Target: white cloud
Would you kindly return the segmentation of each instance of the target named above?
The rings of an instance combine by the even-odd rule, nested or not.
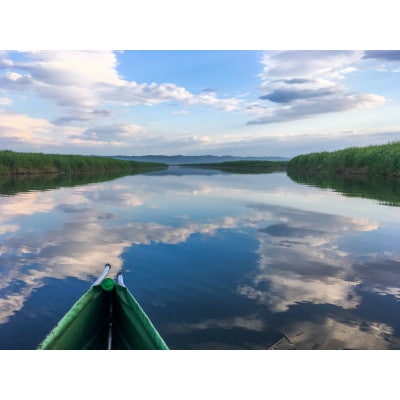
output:
[[[48,121],[46,119],[32,118],[26,115],[5,112],[0,110],[0,136],[3,141],[6,138],[12,139],[18,141],[25,141],[38,143],[42,142],[41,138],[43,134],[48,133],[51,128],[52,124]]]
[[[367,94],[360,96],[357,99],[357,96],[352,96],[355,101],[355,106],[356,108],[365,109],[371,108],[376,106],[383,105],[386,103],[386,99],[382,96],[373,94]]]
[[[127,142],[132,144],[132,141],[142,137],[147,133],[145,129],[138,125],[133,124],[115,123],[117,124],[100,126],[87,129],[80,133],[70,137],[76,139],[87,140],[105,143],[108,142],[113,142],[123,144]]]
[[[124,105],[154,105],[170,101],[178,101],[190,106],[209,106],[228,111],[236,110],[239,106],[239,100],[234,98],[228,99],[220,99],[213,93],[202,93],[198,95],[194,95],[184,88],[171,83],[144,83],[140,84],[134,81],[127,81],[120,77],[117,71],[118,61],[116,53],[109,51],[38,51],[24,54],[28,61],[15,62],[9,59],[2,59],[0,67],[7,70],[0,78],[0,88],[19,91],[30,91],[44,98],[52,100],[60,107],[74,110],[75,118],[79,119],[79,115],[83,114],[83,118],[95,109],[113,103]],[[63,123],[63,118],[59,118],[59,123]],[[67,115],[66,120],[72,116]]]
[[[307,79],[334,79],[343,78],[343,74],[349,66],[351,66],[360,60],[363,55],[363,51],[344,51],[324,50],[320,51],[314,50],[297,50],[293,51],[281,51],[267,52],[262,59],[263,70],[261,76],[264,81],[294,79],[300,78]]]
[[[351,92],[343,83],[348,73],[356,72],[356,67],[362,60],[364,52],[360,51],[277,51],[266,53],[262,59],[263,70],[260,75],[262,82],[260,89],[262,93],[260,99],[267,100],[276,106],[267,105],[260,103],[254,103],[247,109],[249,113],[257,113],[258,117],[248,122],[248,124],[265,124],[295,120],[309,117],[318,114],[344,111],[361,108],[373,107],[384,104],[386,100],[383,96],[372,94],[360,94]]]
[[[249,125],[264,124],[288,121],[305,118],[318,114],[346,111],[354,109],[363,109],[383,105],[387,100],[382,96],[371,94],[359,95],[344,93],[333,93],[335,94],[324,96],[316,96],[312,98],[305,98],[293,101],[284,106],[267,108],[261,108],[261,116],[248,122]]]
[[[115,155],[115,151],[133,151],[138,148],[152,148],[152,146],[160,146],[160,152],[164,143],[169,142],[169,139],[159,137],[139,125],[123,123],[93,126],[89,128],[69,125],[66,120],[64,125],[59,125],[57,121],[51,122],[46,119],[29,117],[28,115],[0,111],[0,147],[7,149],[30,151],[49,151],[62,152],[77,151],[92,154],[94,146],[100,154],[108,154]]]
[[[42,148],[59,150],[66,147],[65,138],[72,135],[76,134],[81,131],[81,128],[71,127],[62,127],[56,126],[45,118],[36,118],[22,114],[7,112],[0,110],[0,146],[4,149],[19,149],[23,148],[26,151],[42,151]]]

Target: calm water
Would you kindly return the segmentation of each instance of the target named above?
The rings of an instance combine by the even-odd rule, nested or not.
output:
[[[55,324],[92,283],[107,262],[112,264],[111,277],[122,271],[127,285],[151,319],[171,349],[262,349],[271,348],[322,349],[396,349],[400,346],[400,208],[376,199],[346,195],[332,189],[296,183],[284,173],[244,175],[172,168],[162,173],[128,176],[109,181],[20,192],[0,196],[0,349],[34,349]]]

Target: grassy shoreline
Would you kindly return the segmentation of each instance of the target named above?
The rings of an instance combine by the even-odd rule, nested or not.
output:
[[[5,150],[0,152],[0,175],[16,175],[39,174],[69,173],[84,172],[124,171],[141,172],[167,168],[167,164],[158,163],[121,160],[108,157],[54,154],[34,153],[24,153]]]
[[[327,152],[313,153],[296,156],[289,161],[287,168],[288,172],[297,172],[324,174],[358,175],[392,177],[400,177],[400,142],[389,143],[389,144],[364,147],[354,147],[332,152]]]

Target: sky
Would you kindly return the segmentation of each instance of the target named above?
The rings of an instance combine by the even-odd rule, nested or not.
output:
[[[0,51],[0,148],[18,151],[110,155],[182,154],[191,155],[281,156],[290,157],[307,152],[339,149],[344,147],[386,143],[400,138],[400,51],[393,50],[118,50],[58,50]]]
[[[198,155],[203,154],[253,156],[277,156],[290,157],[300,153],[388,142],[400,137],[400,51],[302,50],[134,50],[124,51],[89,50],[1,51],[0,59],[0,148],[21,151],[59,152],[108,155],[183,154]]]

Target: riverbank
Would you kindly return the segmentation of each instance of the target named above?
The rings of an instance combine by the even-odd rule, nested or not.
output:
[[[143,172],[167,168],[167,164],[158,163],[120,160],[108,157],[74,155],[31,153],[23,153],[6,150],[0,152],[0,175],[50,174],[59,173],[93,172],[116,171],[130,171],[133,173]]]
[[[181,164],[180,166],[186,167],[190,167],[210,169],[216,169],[221,170],[226,172],[241,173],[266,173],[285,170],[287,165],[287,161],[275,161],[253,160],[241,160],[239,161],[229,161],[218,163],[191,164]]]
[[[287,169],[289,173],[296,172],[327,174],[358,175],[392,177],[400,177],[400,142],[389,143],[389,144],[364,147],[354,147],[332,152],[323,152],[300,155],[293,158],[288,162]]]

